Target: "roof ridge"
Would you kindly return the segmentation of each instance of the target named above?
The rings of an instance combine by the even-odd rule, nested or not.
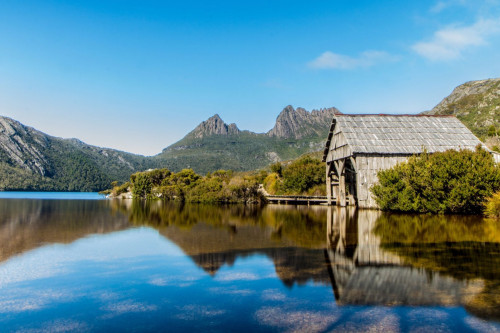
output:
[[[417,114],[347,114],[343,113],[345,114],[335,114],[335,117],[339,116],[342,117],[346,116],[349,117],[361,117],[376,116],[387,117],[385,116],[402,117],[423,117],[444,118],[456,118],[456,116],[454,115],[437,115]]]

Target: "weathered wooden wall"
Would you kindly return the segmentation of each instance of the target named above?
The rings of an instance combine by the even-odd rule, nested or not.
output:
[[[337,160],[347,158],[353,154],[351,149],[347,142],[347,141],[344,135],[340,130],[337,125],[334,129],[334,133],[331,141],[326,160],[327,163]]]
[[[361,208],[376,208],[378,207],[369,189],[374,185],[378,183],[377,171],[388,169],[394,166],[398,163],[406,161],[410,156],[390,155],[381,155],[377,156],[371,155],[359,155],[355,157],[356,165],[356,175],[357,205]]]

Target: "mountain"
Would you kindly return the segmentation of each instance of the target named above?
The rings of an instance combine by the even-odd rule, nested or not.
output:
[[[322,149],[333,115],[339,111],[334,108],[315,110],[309,112],[304,109],[287,106],[279,115],[273,129],[266,133],[259,134],[248,131],[242,131],[234,124],[226,124],[217,114],[200,124],[180,141],[168,147],[155,157],[146,157],[115,150],[88,145],[77,139],[65,139],[53,137],[10,118],[0,116],[0,190],[42,190],[65,191],[94,191],[108,188],[111,181],[117,180],[123,182],[129,179],[130,174],[151,168],[166,167],[175,172],[188,167],[199,173],[211,172],[220,169],[231,169],[237,171],[255,170],[276,161],[292,159],[305,153]]]
[[[76,139],[63,139],[51,136],[23,124],[10,118],[0,116],[0,190],[47,190],[70,191],[95,191],[109,187],[111,181],[116,180],[124,181],[128,179],[131,173],[157,166],[156,161],[146,157],[109,149],[88,145]]]
[[[274,127],[266,133],[257,133],[239,130],[235,124],[225,124],[217,114],[203,122],[181,140],[166,148],[155,158],[174,172],[184,168],[191,168],[200,173],[204,173],[222,169],[231,169],[237,171],[255,170],[266,166],[273,162],[295,158],[305,153],[322,149],[327,136],[333,115],[340,112],[335,108],[329,108],[318,110],[308,111],[302,108],[295,109],[291,106],[286,106],[278,116]]]
[[[234,123],[228,125],[227,126],[217,113],[209,119],[204,121],[193,130],[190,134],[192,137],[199,139],[209,136],[214,135],[233,135],[240,134],[241,132]]]
[[[334,115],[341,112],[335,108],[331,108],[309,111],[299,107],[295,110],[292,106],[287,106],[278,116],[274,127],[268,132],[266,134],[271,137],[300,139],[310,137],[320,136],[325,134],[325,124],[328,128]]]
[[[438,115],[454,115],[464,123],[477,137],[486,142],[490,148],[496,145],[500,145],[500,140],[497,136],[500,135],[500,78],[491,79],[467,82],[455,88],[451,94],[444,99],[430,111],[425,112],[425,114]],[[492,135],[492,129],[496,129],[497,135]]]

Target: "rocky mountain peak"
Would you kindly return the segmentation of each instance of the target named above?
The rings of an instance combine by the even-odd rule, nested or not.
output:
[[[292,105],[287,105],[277,117],[275,126],[266,134],[271,137],[286,138],[292,138],[299,139],[315,135],[320,135],[327,130],[328,125],[333,117],[335,113],[340,113],[340,111],[334,107],[330,108],[326,108],[309,112],[303,108],[299,107],[295,110]]]
[[[191,133],[196,138],[202,138],[207,136],[216,135],[231,135],[240,133],[240,131],[236,125],[236,124],[232,123],[228,125],[222,120],[218,114],[216,114],[205,121],[204,121],[195,128]]]

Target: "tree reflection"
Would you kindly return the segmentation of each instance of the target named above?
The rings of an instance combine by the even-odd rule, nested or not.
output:
[[[472,283],[479,280],[483,282],[483,288],[471,294],[464,302],[466,309],[482,317],[500,319],[500,224],[497,220],[466,216],[382,214],[378,219],[373,232],[382,239],[382,248],[401,257],[405,264],[435,272]]]
[[[324,222],[326,217],[326,207],[288,206],[268,206],[264,207],[248,205],[222,205],[184,204],[156,201],[145,201],[141,200],[135,201],[113,200],[112,204],[113,210],[128,214],[130,223],[137,226],[149,226],[160,230],[166,227],[175,227],[181,229],[189,230],[199,223],[203,223],[218,228],[224,229],[235,234],[240,226],[254,226],[262,229],[271,228],[271,239],[278,243],[284,241],[297,246],[308,248],[324,248],[326,227]]]

